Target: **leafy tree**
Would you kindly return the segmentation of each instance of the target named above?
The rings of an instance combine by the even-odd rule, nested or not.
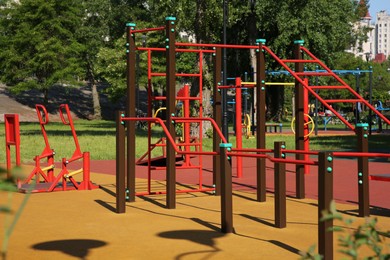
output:
[[[81,7],[79,1],[73,0],[66,1],[54,0],[22,0],[19,2],[13,2],[7,5],[1,6],[0,13],[0,27],[1,31],[0,40],[0,47],[2,51],[0,54],[0,65],[2,81],[13,86],[13,91],[18,92],[29,89],[36,89],[40,91],[44,94],[44,103],[48,103],[48,93],[50,88],[55,84],[70,82],[74,82],[81,73],[80,50],[82,46],[77,41],[74,33],[80,26]]]
[[[79,43],[83,45],[80,54],[81,55],[86,74],[86,78],[91,86],[93,103],[94,119],[101,119],[101,110],[98,91],[97,90],[97,81],[96,64],[97,54],[102,47],[108,43],[109,37],[109,23],[110,15],[109,17],[110,4],[108,0],[95,0],[91,1],[83,1],[81,10],[84,12],[81,21],[81,25],[77,32],[77,38]]]

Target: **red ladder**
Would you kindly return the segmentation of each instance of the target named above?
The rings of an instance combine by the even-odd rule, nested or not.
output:
[[[280,59],[271,49],[266,46],[261,47],[269,54],[286,70],[305,88],[324,105],[324,107],[328,109],[344,123],[348,127],[353,130],[356,128],[350,123],[339,113],[333,108],[331,104],[336,103],[352,103],[356,104],[359,103],[363,104],[367,107],[383,120],[386,123],[390,125],[390,120],[388,119],[373,106],[355,91],[321,61],[317,58],[308,50],[304,47],[300,45],[300,51],[310,57],[310,59]],[[315,90],[319,89],[336,90],[347,90],[352,98],[346,99],[323,99]],[[287,64],[289,63],[308,63],[315,64],[322,68],[322,70],[315,72],[311,71],[303,72],[294,72]],[[311,76],[320,77],[332,77],[339,85],[322,86],[309,85],[309,80],[305,81],[303,77],[313,77]]]

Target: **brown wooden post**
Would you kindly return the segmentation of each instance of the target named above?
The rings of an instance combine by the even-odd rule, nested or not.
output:
[[[370,215],[369,194],[369,168],[368,157],[358,157],[358,187],[359,209],[359,217],[367,217]],[[368,135],[367,130],[369,125],[365,123],[363,124],[357,124],[356,127],[358,142],[358,151],[364,153],[368,153]]]
[[[295,139],[295,150],[305,150],[304,143],[304,89],[303,85],[295,78]],[[305,189],[304,172],[305,166],[297,164],[296,167],[296,197],[300,199],[305,198]],[[295,46],[294,53],[294,58],[298,60],[303,59],[303,55],[300,49],[300,47],[303,43],[302,39],[294,42]],[[295,62],[295,72],[304,72],[304,64],[300,62]],[[304,160],[304,154],[296,154],[296,160]]]
[[[256,54],[257,69],[256,80],[256,101],[257,99],[256,108],[256,129],[257,145],[257,149],[265,149],[266,147],[265,135],[266,129],[266,98],[265,100],[266,93],[265,82],[266,78],[265,71],[265,58],[263,50],[263,45],[267,41],[263,39],[259,39],[255,41],[258,43],[259,47]],[[263,202],[266,201],[266,163],[265,158],[257,158],[257,201]]]
[[[214,78],[213,101],[213,118],[217,125],[221,127],[222,126],[222,122],[221,91],[217,88],[221,83],[222,78],[221,75],[222,71],[221,68],[222,56],[222,52],[221,48],[216,48],[213,55],[214,73]],[[215,195],[221,195],[220,180],[220,171],[221,166],[220,161],[220,155],[215,155],[217,156],[213,156],[213,183],[215,186]],[[219,151],[219,145],[221,142],[221,138],[214,129],[213,134],[213,151]]]
[[[275,204],[274,208],[275,218],[275,226],[279,228],[286,228],[286,168],[285,163],[275,162],[274,165],[274,177],[275,199]],[[285,142],[274,142],[274,158],[285,158],[286,156],[282,150],[285,149]]]
[[[121,111],[117,111],[116,114],[116,213],[125,213],[126,209],[125,207],[126,201],[125,172],[125,128],[124,123],[121,118],[125,114]]]
[[[232,188],[232,169],[227,154],[227,150],[231,150],[232,144],[230,143],[219,143],[220,149],[221,171],[221,231],[224,233],[233,233],[233,221]]]
[[[176,32],[175,25],[176,17],[166,17],[166,88],[167,94],[166,98],[167,102],[167,110],[166,126],[174,141],[176,139],[175,126],[172,118],[175,114],[176,108],[176,63],[175,38]],[[166,206],[168,209],[172,209],[176,208],[176,153],[174,148],[174,144],[167,142],[167,154],[166,165],[167,167],[166,172],[167,178],[166,194],[167,192],[166,201]]]
[[[127,117],[136,117],[136,106],[135,108],[136,100],[136,54],[135,37],[132,32],[135,28],[136,25],[133,23],[126,23],[127,35],[127,44],[126,42],[127,50],[127,91],[126,114]],[[127,182],[126,186],[128,193],[128,201],[133,202],[135,201],[135,171],[136,167],[135,138],[136,135],[135,130],[135,121],[127,121],[126,126],[127,124]]]
[[[330,152],[320,152],[318,156],[319,165],[318,166],[318,224],[318,234],[319,254],[323,256],[323,259],[333,259],[333,232],[328,230],[333,227],[333,220],[319,221],[323,217],[322,213],[324,210],[330,212],[330,204],[333,199],[333,154]]]

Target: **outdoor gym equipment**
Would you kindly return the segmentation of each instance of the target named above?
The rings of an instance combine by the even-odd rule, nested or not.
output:
[[[390,108],[387,108],[383,107],[383,105],[381,101],[378,101],[377,104],[376,110],[377,110],[382,114],[384,112],[390,111]],[[380,131],[382,131],[382,123],[381,119],[377,116],[376,117],[378,128],[377,130]],[[386,130],[388,128],[388,124],[387,126]]]
[[[35,165],[34,169],[32,171],[28,176],[22,183],[18,183],[19,189],[26,190],[22,187],[25,187],[34,177],[37,186],[40,182],[40,177],[43,177],[45,183],[51,183],[54,179],[54,169],[55,167],[54,162],[54,158],[55,152],[50,146],[45,127],[45,125],[49,123],[49,119],[48,114],[46,108],[42,105],[38,104],[35,106],[40,126],[45,145],[45,146],[41,154],[34,157]],[[43,159],[47,159],[47,166],[42,168],[41,163]]]
[[[230,157],[255,157],[257,165],[257,201],[265,201],[265,159],[275,163],[275,192],[277,189],[275,209],[275,225],[282,227],[284,223],[283,214],[285,198],[283,194],[285,189],[283,164],[287,163],[296,164],[296,188],[297,198],[304,198],[304,165],[319,165],[319,195],[318,224],[319,252],[331,260],[333,253],[333,235],[325,231],[332,226],[332,220],[320,222],[323,210],[328,208],[333,195],[333,156],[358,156],[358,175],[359,197],[359,216],[369,214],[368,187],[368,157],[383,157],[390,158],[389,154],[367,153],[367,127],[347,125],[356,132],[359,138],[359,152],[341,152],[337,153],[323,152],[313,152],[305,150],[304,143],[305,136],[304,117],[306,107],[304,89],[312,94],[336,115],[336,111],[332,110],[330,104],[338,102],[364,102],[361,97],[340,82],[339,86],[309,86],[309,81],[305,79],[311,76],[336,76],[316,58],[303,47],[303,41],[295,41],[295,59],[281,60],[268,47],[264,46],[265,40],[260,39],[257,46],[245,46],[214,44],[175,43],[175,18],[167,17],[165,27],[141,30],[134,30],[134,23],[128,26],[128,90],[128,108],[127,115],[117,112],[117,168],[116,199],[117,213],[124,213],[126,209],[126,200],[134,201],[135,191],[135,153],[131,150],[127,154],[127,175],[125,169],[125,125],[127,125],[127,148],[134,145],[133,137],[135,121],[154,122],[160,124],[166,136],[167,142],[167,208],[175,208],[176,183],[175,160],[176,154],[186,154],[209,155],[213,156],[213,173],[215,177],[216,194],[221,196],[221,231],[225,233],[233,232],[232,174]],[[177,47],[185,47],[204,48],[213,48],[214,76],[213,103],[214,108],[213,119],[207,118],[197,118],[197,120],[209,120],[214,127],[212,152],[196,151],[181,151],[175,140],[175,123],[188,122],[194,119],[184,117],[180,118],[175,116],[175,87],[176,83],[175,62]],[[257,101],[256,113],[257,129],[257,149],[238,149],[227,143],[219,128],[222,124],[221,109],[221,95],[219,89],[228,86],[221,86],[221,74],[222,48],[256,49],[256,55],[258,71],[256,75]],[[166,80],[167,92],[167,118],[165,122],[158,118],[148,117],[138,119],[135,115],[135,107],[130,106],[134,104],[135,80],[135,48],[134,36],[136,32],[144,32],[155,30],[166,30],[166,51],[167,62]],[[296,123],[296,150],[282,150],[282,143],[272,150],[265,150],[265,52],[273,58],[295,78],[296,107],[295,111]],[[310,88],[317,89],[348,89],[355,98],[346,100],[324,100]],[[322,73],[304,72],[303,67],[304,63],[317,63],[326,68],[326,72]],[[318,162],[307,159],[307,155],[318,155]],[[287,153],[295,154],[295,159],[286,158]],[[294,71],[285,63],[295,63]],[[304,59],[302,54],[308,55],[311,59]],[[274,152],[274,157],[266,154]]]
[[[315,124],[313,119],[310,115],[306,114],[304,116],[308,119],[304,124],[305,128],[306,127],[310,126],[308,133],[303,136],[305,137],[309,137],[313,132],[315,128]],[[294,134],[295,134],[295,118],[294,116],[291,122],[291,128]]]
[[[152,171],[159,170],[166,170],[165,162],[167,154],[166,153],[166,149],[167,145],[166,138],[161,138],[156,142],[152,143],[151,138],[151,128],[156,124],[149,121],[149,133],[148,138],[149,148],[136,162],[137,165],[146,165],[148,168],[148,183],[146,191],[136,192],[136,195],[164,194],[164,191],[154,191],[151,189]],[[202,167],[202,158],[198,156],[198,161],[196,164],[193,159],[192,161],[190,156],[183,154],[176,157],[178,161],[176,164],[176,169],[193,169],[198,170],[198,189],[181,190],[177,192],[183,192],[210,191],[214,188],[207,188],[203,187],[203,180],[202,176],[203,172]],[[180,149],[189,152],[193,148],[197,151],[202,151],[201,144],[198,138],[190,136],[190,122],[177,122],[176,125],[180,125],[181,133],[181,137],[176,137],[175,140]],[[176,114],[181,113],[183,118],[190,118],[190,99],[192,99],[189,94],[190,89],[188,84],[186,84],[177,92],[176,101],[177,99],[176,108]],[[159,112],[168,109],[165,107],[159,107],[154,113],[152,117],[157,119]],[[158,147],[162,147],[162,152],[161,156],[152,155],[152,152]],[[191,121],[196,123],[196,120]]]
[[[167,119],[165,124],[171,137],[175,139],[175,127],[173,118],[175,113],[176,78],[182,75],[175,70],[176,52],[199,52],[200,61],[204,52],[213,54],[214,74],[213,105],[213,118],[218,126],[222,126],[221,110],[222,104],[221,94],[218,89],[221,84],[222,48],[245,49],[255,49],[257,66],[256,80],[256,116],[257,128],[256,143],[257,149],[265,149],[265,111],[266,73],[265,67],[266,61],[266,56],[274,60],[295,79],[295,115],[296,120],[295,149],[299,151],[308,151],[305,141],[305,109],[308,103],[304,99],[308,96],[305,91],[316,98],[348,127],[356,132],[355,127],[348,122],[331,106],[335,103],[361,103],[371,110],[375,109],[335,74],[322,62],[303,46],[304,42],[300,40],[294,42],[294,59],[281,59],[269,48],[265,46],[266,40],[262,39],[257,39],[257,45],[204,44],[176,42],[175,17],[166,17],[166,26],[155,28],[136,30],[134,24],[127,24],[127,57],[128,71],[127,106],[126,117],[130,119],[127,123],[127,173],[127,189],[129,193],[129,201],[135,201],[135,194],[134,190],[135,184],[135,151],[134,147],[135,139],[135,132],[134,121],[141,120],[135,116],[135,103],[136,82],[135,78],[136,50],[147,50],[150,57],[152,50],[166,52],[166,73],[152,72],[148,65],[148,72],[152,76],[166,76],[166,83]],[[175,165],[176,151],[173,143],[167,142],[167,208],[175,208],[175,190],[176,170]],[[135,42],[135,36],[139,33],[165,30],[165,48],[154,48],[136,47]],[[266,197],[265,176],[265,158],[257,158],[257,173],[258,201],[265,201]],[[296,164],[296,198],[305,198],[304,179],[305,169],[304,164]],[[336,91],[346,90],[352,98],[340,99],[322,99],[320,92],[324,89]],[[213,160],[213,174],[216,194],[220,194],[218,188],[221,180],[219,176],[221,167],[218,161],[221,155],[216,152]],[[331,86],[319,85],[311,85],[310,77],[324,77],[333,78],[336,84]],[[324,72],[304,71],[304,67],[307,63],[319,66]],[[213,146],[216,151],[222,139],[214,132],[213,137]],[[202,62],[199,61],[200,69],[197,73],[182,74],[201,78]],[[296,160],[304,162],[307,155],[303,153],[296,153]],[[121,190],[118,190],[118,196],[125,196],[125,189]],[[379,115],[386,123],[390,123],[383,115]],[[123,212],[122,205],[118,212]]]
[[[50,146],[45,128],[45,126],[49,121],[47,110],[43,105],[36,105],[36,109],[41,129],[45,144],[45,147],[41,155],[35,157],[35,166],[33,170],[24,181],[23,184],[18,184],[20,192],[26,192],[33,188],[32,192],[44,192],[72,190],[88,190],[98,188],[98,186],[94,185],[90,180],[90,157],[89,152],[81,152],[77,136],[69,108],[67,104],[61,104],[59,108],[59,112],[61,120],[64,125],[69,125],[70,127],[75,145],[75,150],[70,159],[62,158],[62,166],[61,171],[56,177],[54,174],[54,158],[55,152]],[[82,168],[74,171],[69,171],[68,166],[71,162],[82,160]],[[47,166],[42,169],[40,160],[47,158]],[[82,173],[82,179],[79,183],[74,177],[74,176]],[[30,183],[35,176],[35,184]],[[43,182],[40,181],[40,176],[43,177]]]
[[[6,149],[6,159],[7,175],[8,179],[11,175],[11,164],[12,166],[11,157],[11,146],[15,146],[15,160],[16,166],[20,166],[21,162],[20,155],[20,135],[19,118],[18,114],[4,114],[5,129]]]

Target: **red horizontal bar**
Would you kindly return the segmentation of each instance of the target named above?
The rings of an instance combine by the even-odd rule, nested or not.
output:
[[[385,174],[382,176],[381,176],[378,174],[374,175],[370,175],[369,178],[370,180],[383,181],[390,182],[390,176],[389,174]]]
[[[183,165],[176,165],[176,169],[199,169],[202,167],[198,165],[189,166]],[[164,166],[158,166],[160,167],[155,166],[157,167],[151,167],[152,170],[164,170],[168,167]]]
[[[199,117],[195,120],[202,121],[208,121],[212,124],[214,129],[217,133],[221,139],[223,143],[227,143],[227,142],[221,131],[215,121],[211,118],[203,118]],[[181,122],[190,121],[196,121],[192,118],[176,117],[171,117],[172,120],[176,120],[176,121],[180,120]]]
[[[223,48],[227,48],[246,49],[258,49],[259,47],[260,46],[242,45],[237,45],[219,44],[205,44],[191,43],[187,43],[175,42],[176,46],[196,47],[201,48],[211,48],[216,47]]]
[[[370,153],[352,152],[333,152],[333,156],[338,157],[375,157],[390,158],[390,154],[386,153]]]
[[[255,154],[247,153],[243,153],[237,152],[239,153],[233,152],[228,152],[227,154],[232,157],[240,157],[257,158],[269,158],[269,156],[265,154]]]
[[[275,150],[269,149],[261,149],[247,148],[241,149],[235,148],[230,149],[233,151],[242,152],[256,152],[269,153],[273,153],[274,151]]]
[[[284,59],[286,60],[281,60],[282,62],[287,63],[318,63],[318,60],[308,60],[292,59]]]
[[[199,77],[202,75],[199,73],[176,73],[176,77]]]
[[[348,89],[348,86],[344,86],[340,85],[341,86],[309,86],[310,88],[315,89]]]
[[[359,99],[335,99],[331,100],[323,100],[327,103],[352,103],[363,102]]]
[[[131,30],[131,33],[141,33],[155,31],[165,30],[165,26],[163,27],[149,28],[145,29],[133,30]]]
[[[296,150],[289,150],[285,149],[287,150],[282,150],[282,152],[286,153],[301,154],[317,155],[320,153],[317,151],[312,151]]]
[[[213,50],[208,50],[190,49],[175,49],[176,52],[182,52],[199,53],[215,53],[215,51]],[[140,51],[154,51],[165,52],[166,50],[166,48],[148,47],[137,47],[137,50]]]
[[[318,162],[313,161],[301,160],[288,159],[276,158],[272,158],[271,161],[276,162],[283,163],[287,163],[301,165],[318,165]]]
[[[175,73],[176,77],[200,77],[201,75],[202,74],[196,73]],[[157,76],[164,77],[166,76],[166,73],[163,73],[153,72],[149,75],[153,76]]]
[[[201,100],[201,98],[199,97],[176,97],[177,100]]]

